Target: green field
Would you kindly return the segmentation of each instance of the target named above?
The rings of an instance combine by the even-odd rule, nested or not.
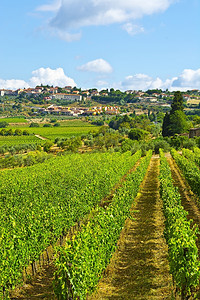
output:
[[[0,118],[0,122],[5,122],[3,121],[10,123],[27,123],[27,120],[23,117],[9,117],[7,118]]]
[[[51,140],[54,141],[57,137],[61,138],[65,138],[73,136],[81,136],[81,135],[89,133],[91,131],[98,130],[98,127],[94,126],[92,127],[50,127],[31,128],[28,128],[28,131],[31,133],[37,134],[41,136]]]
[[[58,122],[62,125],[60,126],[71,127],[93,127],[95,126],[87,122],[84,122],[84,121],[77,119],[73,119],[75,120],[65,120],[59,121],[58,119]]]
[[[1,241],[0,246],[0,287],[10,288],[10,285],[15,285],[22,282],[22,272],[24,268],[34,261],[39,259],[41,253],[52,243],[72,226],[89,214],[91,210],[99,204],[115,185],[139,159],[141,152],[137,152],[134,157],[131,153],[126,153],[122,155],[118,153],[108,153],[86,154],[82,155],[74,154],[62,157],[54,157],[46,162],[26,168],[18,168],[14,170],[5,170],[0,173],[0,191],[1,195],[0,202],[0,234]]]
[[[26,144],[39,143],[44,142],[44,141],[38,138],[33,135],[29,135],[31,136],[0,136],[0,146],[6,145],[9,146],[21,144]]]
[[[31,127],[30,128],[28,124],[23,126],[17,125],[8,126],[13,129],[13,131],[16,129],[25,130],[25,129],[32,135],[28,136],[0,136],[0,146],[4,145],[5,144],[10,146],[11,145],[30,143],[41,143],[42,140],[34,136],[35,134],[50,140],[54,142],[55,138],[65,138],[75,136],[81,136],[81,135],[89,133],[91,131],[98,131],[99,127],[97,126],[91,125],[90,123],[79,120],[71,120],[67,121],[60,122],[61,126],[59,127],[54,127],[52,122],[52,127],[41,127],[44,125],[40,123],[40,127]]]
[[[73,136],[81,136],[81,135],[89,133],[91,131],[96,131],[100,128],[98,126],[94,126],[88,123],[82,122],[82,124],[77,122],[69,121],[67,125],[68,126],[52,127],[12,127],[14,131],[15,128],[23,130],[25,129],[31,134],[36,134],[51,140],[54,141],[56,137],[65,138]]]

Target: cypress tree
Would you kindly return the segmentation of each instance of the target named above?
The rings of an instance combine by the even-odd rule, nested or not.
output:
[[[170,114],[173,113],[178,110],[183,111],[184,107],[183,102],[183,97],[180,91],[178,91],[174,93],[174,97],[173,101],[171,105],[171,110]]]
[[[170,118],[170,116],[169,112],[166,112],[166,113],[163,120],[162,133],[163,137],[171,135],[169,133]]]
[[[187,130],[187,124],[186,117],[183,111],[184,107],[183,102],[183,97],[180,91],[178,91],[174,93],[174,97],[173,101],[171,105],[171,111],[166,113],[163,122],[162,130],[162,134],[165,138],[165,136],[173,136],[171,135],[183,133]]]

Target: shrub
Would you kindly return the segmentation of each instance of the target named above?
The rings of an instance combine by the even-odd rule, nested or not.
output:
[[[1,121],[0,124],[0,128],[4,128],[8,126],[10,124],[5,121]]]
[[[39,127],[39,124],[34,122],[33,122],[28,126],[31,127]]]
[[[145,130],[137,128],[132,128],[134,129],[131,129],[128,135],[129,138],[133,140],[143,140],[147,137],[149,136],[149,132]]]

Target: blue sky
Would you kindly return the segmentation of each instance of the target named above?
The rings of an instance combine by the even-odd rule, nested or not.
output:
[[[41,83],[46,84],[63,86],[68,85],[75,85],[82,88],[113,88],[123,90],[157,88],[176,90],[200,89],[200,36],[199,32],[200,26],[200,0],[194,0],[71,0],[6,0],[0,2],[0,34],[1,38],[0,51],[0,88],[8,88],[13,89],[34,86]]]

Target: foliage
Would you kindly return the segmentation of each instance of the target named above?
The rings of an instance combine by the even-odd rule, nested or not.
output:
[[[23,131],[19,129],[15,129],[13,132],[12,128],[8,129],[1,129],[0,131],[0,135],[3,136],[12,136],[12,135],[16,136],[29,135],[29,132],[27,130],[23,130]]]
[[[22,272],[24,268],[34,261],[39,259],[40,254],[52,243],[91,211],[109,192],[124,174],[133,166],[136,161],[136,157],[132,156],[128,153],[121,155],[118,153],[108,153],[102,154],[86,154],[80,155],[74,154],[50,159],[43,163],[28,167],[1,171],[0,184],[0,272],[0,286],[5,289],[11,288],[22,281]]]
[[[25,153],[29,151],[39,150],[39,147],[42,147],[36,143],[17,144],[11,143],[11,145],[5,144],[7,145],[0,146],[0,154],[4,154],[8,153],[12,154]]]
[[[197,147],[195,147],[194,150],[194,152],[188,149],[182,149],[182,152],[183,156],[190,160],[198,165],[199,168],[200,166],[200,149]]]
[[[44,143],[46,144],[43,145],[43,149],[45,152],[49,152],[51,147],[52,145],[53,147],[53,142],[52,141],[48,141]]]
[[[56,122],[56,124],[55,122],[53,126],[56,127],[60,127],[62,125],[58,122]]]
[[[165,152],[168,152],[170,150],[170,146],[168,142],[163,139],[159,138],[155,140],[154,143],[154,150],[156,154],[159,154],[159,149],[161,149]]]
[[[174,93],[174,97],[173,101],[171,105],[172,113],[176,111],[183,111],[184,107],[183,102],[183,97],[180,91],[178,91]]]
[[[183,148],[184,143],[188,141],[190,139],[186,136],[180,136],[176,134],[176,135],[173,136],[170,140],[170,145],[177,150],[179,150]]]
[[[178,133],[178,134],[182,133],[187,132],[188,128],[188,124],[186,118],[186,117],[183,111],[179,110],[176,110],[178,111],[174,111],[171,115],[170,113],[170,124],[168,129],[169,135],[173,136],[174,134]]]
[[[165,219],[165,235],[168,245],[170,270],[176,285],[181,293],[181,299],[188,299],[188,296],[192,293],[199,283],[200,271],[200,263],[198,259],[198,249],[196,243],[198,231],[196,227],[191,227],[191,221],[186,219],[187,213],[181,204],[181,198],[176,188],[174,187],[170,168],[162,151],[160,151],[161,160],[160,169],[160,192],[163,204]]]
[[[130,209],[147,169],[151,156],[151,152],[149,152],[147,157],[143,158],[136,171],[128,175],[120,188],[115,193],[111,203],[106,209],[101,207],[97,209],[94,215],[76,236],[73,236],[72,239],[67,241],[65,247],[58,249],[58,256],[56,264],[57,268],[56,274],[55,291],[58,299],[86,299],[86,296],[94,291],[103,271],[109,263],[111,257],[116,248],[120,233],[123,228],[125,221],[130,215]]]
[[[75,152],[77,152],[79,148],[82,144],[81,138],[79,137],[70,137],[72,138],[62,139],[60,140],[59,138],[57,141],[57,146],[68,151]]]
[[[123,153],[129,151],[133,151],[133,149],[138,149],[135,152],[139,150],[140,148],[140,146],[138,142],[136,141],[134,141],[130,139],[126,139],[122,142],[121,147],[121,152]]]
[[[4,128],[8,126],[10,124],[5,121],[0,121],[0,128]]]
[[[91,122],[92,125],[103,126],[104,125],[104,121],[102,120],[96,120]]]
[[[45,127],[51,127],[53,126],[49,123],[46,123],[42,126]]]
[[[32,122],[29,126],[30,127],[40,127],[39,124],[39,123]]]
[[[31,134],[37,134],[53,141],[57,138],[65,138],[73,136],[80,136],[84,134],[86,134],[92,131],[96,132],[100,128],[98,127],[85,122],[68,121],[60,123],[62,125],[58,127],[57,126],[49,127],[28,127],[28,132]],[[25,129],[24,127],[18,127],[18,129],[22,130],[26,130]]]
[[[114,129],[116,130],[124,128],[128,129],[133,128],[138,128],[149,131],[150,133],[151,129],[151,124],[149,119],[148,116],[144,115],[138,115],[140,116],[133,115],[131,116],[125,115],[123,116],[116,116],[110,120],[112,121],[109,122],[109,127]]]
[[[52,158],[52,155],[46,153],[44,152],[36,151],[34,152],[30,152],[26,155],[6,155],[6,157],[4,158],[0,158],[0,167],[1,169],[6,168],[13,168],[18,166],[20,167],[25,166],[23,167],[33,165],[37,163],[41,163],[47,160],[48,159]],[[15,148],[13,152],[13,153],[16,152]]]
[[[176,150],[172,148],[171,151],[171,153],[174,159],[180,168],[189,184],[193,192],[197,194],[200,198],[200,188],[199,190],[200,182],[200,170],[194,163],[191,159],[188,159],[183,156],[180,155]]]
[[[12,146],[20,145],[31,144],[40,144],[44,143],[44,141],[38,138],[33,135],[29,135],[15,136],[11,135],[5,136],[1,136],[0,134],[0,147],[4,147],[8,148]]]
[[[162,134],[164,136],[173,136],[174,134],[178,134],[186,132],[189,129],[185,114],[183,111],[184,106],[183,105],[183,97],[181,93],[182,92],[175,92],[173,101],[171,105],[171,111],[166,113],[163,121]]]
[[[130,139],[135,140],[144,140],[148,138],[149,136],[149,132],[145,130],[137,128],[134,128],[130,130],[128,136]]]

